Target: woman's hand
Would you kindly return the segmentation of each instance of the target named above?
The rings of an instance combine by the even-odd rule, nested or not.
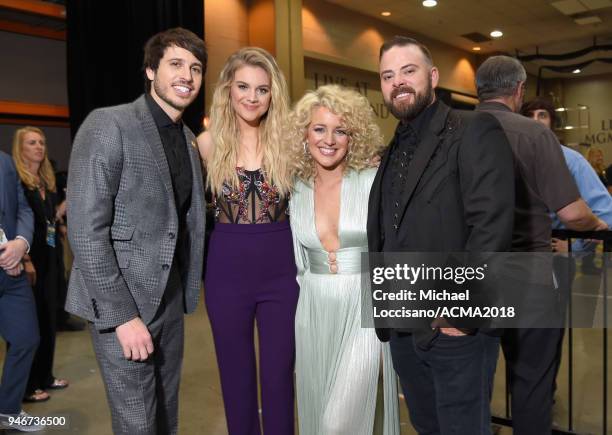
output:
[[[64,200],[57,208],[55,217],[57,221],[63,222],[64,218],[66,215],[66,201]]]
[[[34,287],[36,283],[36,272],[35,268],[33,264],[30,260],[25,260],[24,262],[24,266],[26,274],[26,277],[31,286]]]

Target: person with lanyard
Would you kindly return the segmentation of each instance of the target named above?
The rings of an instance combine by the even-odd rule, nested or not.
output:
[[[59,220],[57,216],[58,198],[56,190],[55,175],[47,154],[46,138],[41,129],[28,126],[15,131],[12,152],[18,174],[24,189],[25,195],[34,215],[34,231],[32,247],[30,253],[24,257],[25,272],[33,289],[36,302],[40,336],[40,344],[33,362],[24,402],[39,402],[48,400],[50,396],[46,390],[55,390],[67,388],[69,384],[67,380],[58,378],[53,375],[53,365],[55,350],[57,322],[57,305],[60,294],[66,286],[63,259],[63,251],[58,235]]]

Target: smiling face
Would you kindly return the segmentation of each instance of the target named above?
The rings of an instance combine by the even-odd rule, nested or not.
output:
[[[381,57],[379,70],[380,74],[381,86],[384,102],[394,116],[401,120],[411,120],[435,100],[433,89],[438,85],[438,73],[437,68],[431,66],[418,46],[414,45],[406,46],[395,46],[386,51]]]
[[[261,67],[249,65],[244,65],[235,71],[234,78],[231,84],[230,93],[230,98],[232,106],[239,120],[253,126],[258,125],[262,118],[267,112],[270,106],[271,96],[271,82],[270,77],[266,71]]]
[[[148,79],[152,81],[151,94],[155,100],[174,122],[180,117],[182,113],[194,100],[198,94],[202,83],[202,64],[190,51],[176,46],[169,46],[165,51],[156,71],[147,67],[146,72]]]
[[[21,154],[26,164],[35,164],[40,165],[43,161],[45,157],[46,145],[44,137],[35,132],[26,132],[23,136],[21,144]]]
[[[309,152],[313,158],[315,162],[316,171],[323,170],[333,170],[346,164],[346,157],[349,150],[349,146],[350,138],[343,119],[326,108],[319,106],[312,109],[311,121],[307,128],[306,137]]]

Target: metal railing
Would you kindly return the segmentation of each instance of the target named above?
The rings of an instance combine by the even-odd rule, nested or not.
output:
[[[603,240],[604,261],[602,269],[603,279],[603,326],[602,330],[603,362],[602,409],[602,419],[601,434],[606,434],[608,430],[608,418],[607,414],[608,404],[608,302],[607,253],[612,252],[612,231],[597,231],[581,232],[569,230],[553,230],[553,237],[568,240],[568,250],[571,254],[572,239]],[[567,429],[554,428],[552,433],[556,435],[577,435],[573,418],[574,410],[574,336],[572,325],[573,312],[572,307],[572,281],[569,281],[569,289],[567,317],[568,321],[567,332],[568,343],[567,350],[568,362],[567,366],[568,382],[568,410]],[[511,427],[512,423],[510,406],[509,375],[506,370],[505,416],[492,416],[493,423]]]

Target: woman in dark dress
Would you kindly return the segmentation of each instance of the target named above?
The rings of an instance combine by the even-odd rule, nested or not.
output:
[[[62,246],[58,236],[59,221],[56,216],[58,204],[54,172],[47,155],[45,134],[39,129],[34,127],[24,127],[15,132],[13,143],[13,156],[19,176],[24,187],[24,192],[34,215],[34,231],[33,242],[29,252],[24,258],[26,272],[33,289],[37,307],[40,336],[40,344],[33,361],[24,401],[35,402],[48,400],[51,396],[44,390],[51,389],[62,389],[68,387],[68,381],[54,377],[52,372],[56,337],[58,297],[62,288],[66,286],[64,271]]]
[[[292,435],[294,427],[294,322],[298,291],[291,233],[287,209],[290,180],[287,152],[283,150],[282,134],[288,112],[288,95],[286,83],[273,57],[262,48],[246,47],[231,55],[221,72],[213,97],[210,130],[199,136],[198,143],[207,172],[207,183],[213,194],[216,211],[216,223],[210,239],[205,286],[205,300],[214,338],[229,435],[260,435],[257,371],[255,356],[254,327],[257,322],[263,429],[264,435]]]

